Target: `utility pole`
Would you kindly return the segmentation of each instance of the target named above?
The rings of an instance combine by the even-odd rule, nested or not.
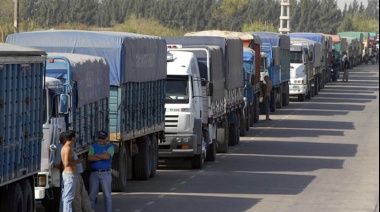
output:
[[[18,33],[19,29],[18,31],[18,27],[19,11],[19,0],[14,0],[14,33]]]
[[[279,32],[282,34],[286,34],[290,32],[290,0],[281,0],[281,10],[280,21],[280,25]]]

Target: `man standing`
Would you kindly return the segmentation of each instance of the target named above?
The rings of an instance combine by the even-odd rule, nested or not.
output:
[[[63,212],[73,212],[73,202],[75,195],[76,186],[78,178],[77,177],[77,164],[79,164],[83,161],[80,159],[74,159],[73,146],[76,140],[75,131],[71,130],[67,130],[69,131],[62,132],[60,136],[62,138],[63,144],[61,151],[62,162],[64,167],[62,175],[63,185],[62,192],[62,196]]]
[[[105,212],[112,212],[112,198],[111,194],[112,190],[112,175],[111,171],[112,165],[112,158],[114,154],[114,148],[112,144],[108,143],[107,139],[109,134],[105,131],[99,131],[97,134],[97,143],[92,144],[89,150],[88,159],[91,163],[92,171],[90,175],[90,196],[91,206],[93,210],[95,206],[95,202],[99,192],[99,185],[101,186],[103,193],[105,205]]]
[[[83,179],[81,175],[82,172],[83,174],[83,168],[82,163],[78,163],[80,164],[77,164],[77,183],[75,191],[75,197],[73,201],[73,212],[91,212],[93,211],[91,207],[90,201],[87,190],[86,190]],[[53,164],[54,168],[61,169],[61,152],[62,146],[60,143],[57,150],[57,154],[55,154],[54,162]],[[63,143],[64,139],[64,134],[60,134],[60,142]],[[74,160],[77,160],[78,158],[77,154],[74,151]],[[62,203],[61,201],[60,208],[60,212],[62,212]]]
[[[269,119],[270,105],[270,97],[272,89],[272,82],[270,80],[268,75],[267,74],[264,78],[264,83],[265,81],[264,87],[264,91],[263,89],[264,95],[263,101],[264,107],[264,112],[266,115],[266,121],[271,121],[270,117]]]
[[[337,81],[339,77],[339,63],[338,58],[337,60],[333,54],[332,59],[332,66],[333,72],[332,81]]]

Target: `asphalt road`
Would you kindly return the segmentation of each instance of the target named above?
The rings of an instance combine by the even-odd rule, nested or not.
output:
[[[128,191],[124,193],[113,193],[113,211],[132,212],[239,212],[247,211],[264,212],[371,212],[378,211],[379,189],[379,65],[361,65],[350,70],[349,82],[331,82],[312,100],[300,103],[293,99],[289,105],[271,114],[272,122],[262,121],[254,125],[244,138],[243,136],[239,145],[229,148],[228,154],[218,154],[216,162],[207,162],[202,170],[191,170],[189,161],[162,163],[156,177],[148,181],[130,181]],[[97,212],[103,211],[103,201],[101,195],[96,208]]]

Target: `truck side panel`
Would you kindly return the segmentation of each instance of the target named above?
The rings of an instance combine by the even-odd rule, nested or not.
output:
[[[165,108],[164,110],[165,102],[163,101],[165,98],[165,80],[156,80],[158,81],[140,82],[131,82],[125,83],[120,86],[111,86],[110,91],[110,139],[113,140],[121,140],[119,139],[127,140],[149,134],[154,132],[163,130],[164,126],[163,124],[165,120]]]
[[[0,135],[0,187],[9,183],[25,178],[38,172],[40,168],[43,116],[42,114],[43,102],[42,92],[43,88],[44,65],[43,64],[44,58],[40,57],[36,57],[26,56],[21,59],[14,57],[4,57],[0,53]]]

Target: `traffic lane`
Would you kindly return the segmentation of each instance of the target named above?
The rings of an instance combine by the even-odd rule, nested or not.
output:
[[[376,205],[378,196],[378,138],[378,122],[378,84],[378,70],[351,69],[349,83],[336,82],[328,84],[317,97],[304,103],[292,102],[288,107],[278,110],[271,115],[274,121],[257,123],[239,145],[231,148],[228,154],[219,154],[215,163],[206,163],[204,170],[191,170],[189,164],[184,162],[159,170],[156,177],[148,181],[131,181],[128,192],[114,194],[114,209],[121,211],[267,211],[373,211]],[[360,77],[363,73],[374,76],[374,80],[365,87],[361,81],[355,79],[356,76]],[[347,102],[322,102],[324,94],[334,94],[327,97],[333,100],[347,99]],[[341,98],[343,94],[348,94],[352,97]],[[101,211],[101,200],[96,211]],[[357,99],[373,101],[356,102]],[[329,115],[319,115],[325,111]],[[312,111],[319,111],[314,115]]]

